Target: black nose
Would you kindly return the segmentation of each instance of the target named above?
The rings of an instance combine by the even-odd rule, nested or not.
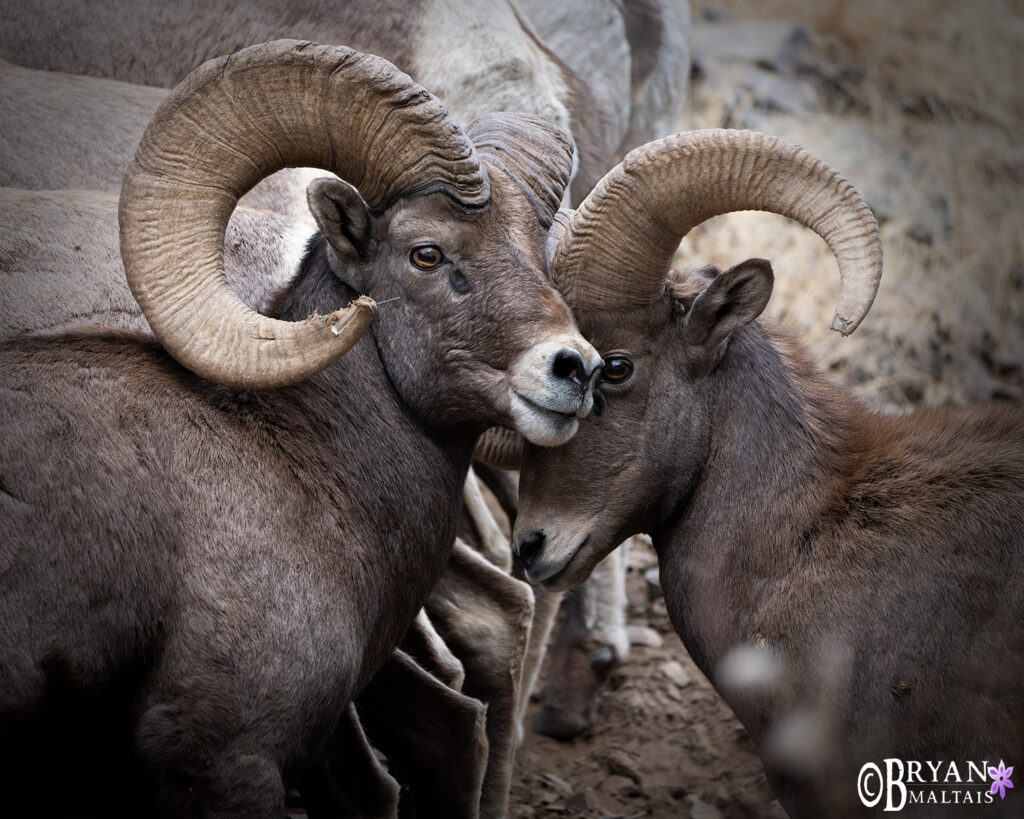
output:
[[[552,366],[552,373],[556,378],[569,381],[580,387],[584,387],[587,380],[586,368],[581,356],[577,351],[570,349],[563,349],[556,354]]]
[[[530,533],[520,540],[516,551],[520,562],[526,570],[529,570],[537,560],[544,548],[546,537],[543,531],[538,530]]]

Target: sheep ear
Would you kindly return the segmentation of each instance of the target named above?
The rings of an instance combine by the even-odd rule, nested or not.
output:
[[[326,177],[314,180],[307,188],[307,203],[320,231],[330,244],[342,262],[354,265],[363,259],[373,236],[373,218],[358,191],[352,186],[338,178]]]
[[[684,343],[715,352],[732,333],[748,324],[761,314],[768,302],[773,286],[773,276],[770,263],[762,259],[750,259],[716,276],[695,299],[683,322],[682,330]]]

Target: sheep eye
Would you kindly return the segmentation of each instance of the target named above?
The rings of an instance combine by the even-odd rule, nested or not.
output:
[[[410,260],[415,267],[424,270],[431,270],[437,268],[444,260],[444,255],[439,247],[432,245],[425,245],[414,248],[410,254]]]
[[[601,380],[610,383],[621,383],[625,381],[632,375],[633,369],[633,364],[629,359],[615,356],[607,358],[601,374]]]

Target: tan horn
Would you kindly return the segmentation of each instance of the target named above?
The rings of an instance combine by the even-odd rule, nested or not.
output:
[[[519,433],[506,428],[492,427],[485,431],[478,440],[473,454],[476,459],[490,466],[506,470],[519,470],[521,461],[524,439]]]
[[[847,335],[856,329],[872,304],[881,276],[882,251],[877,223],[862,197],[841,175],[805,150],[777,138],[753,132],[718,129],[683,133],[638,147],[606,175],[574,213],[552,256],[551,277],[576,311],[629,309],[651,303],[662,292],[668,267],[681,239],[693,228],[711,217],[738,210],[761,210],[785,215],[814,230],[828,243],[840,266],[840,294],[832,327]]]
[[[482,161],[506,174],[532,205],[543,228],[548,229],[561,202],[563,193],[569,182],[572,170],[573,145],[567,134],[540,117],[522,113],[497,112],[483,115],[472,122],[466,129],[467,136],[472,140]]]
[[[443,190],[468,209],[486,205],[490,196],[487,176],[470,141],[440,102],[385,60],[345,48],[282,40],[254,46],[204,64],[186,78],[159,108],[146,131],[124,181],[120,202],[121,250],[130,287],[158,339],[179,362],[208,380],[241,388],[277,388],[309,378],[347,352],[370,323],[374,303],[366,297],[327,316],[314,315],[301,322],[276,321],[247,309],[228,286],[223,271],[223,235],[238,198],[263,178],[285,167],[315,167],[334,172],[357,188],[372,211],[381,212],[398,197]]]

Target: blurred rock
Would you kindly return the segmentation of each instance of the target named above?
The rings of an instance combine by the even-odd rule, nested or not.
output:
[[[772,113],[799,114],[820,110],[821,106],[818,90],[813,82],[763,69],[754,65],[743,63],[710,63],[705,72],[699,89],[695,91],[702,98],[712,98],[725,118],[714,124],[726,127],[746,127],[763,130],[765,116]]]
[[[691,684],[692,680],[690,676],[679,662],[673,660],[662,663],[658,668],[658,673],[678,688],[683,688]]]
[[[754,102],[758,108],[772,112],[795,113],[818,110],[820,105],[818,92],[811,82],[775,73],[753,66],[744,66],[734,79],[753,96]]]
[[[562,796],[552,791],[544,791],[536,798],[540,805],[548,808],[552,808],[556,802],[560,802],[562,800]]]
[[[745,20],[736,22],[722,21],[706,21],[696,22],[693,27],[693,60],[698,69],[705,70],[707,65],[715,61],[739,61],[751,63],[774,70],[783,70],[795,67],[800,61],[799,51],[811,38],[807,29],[792,22],[780,20]]]
[[[635,783],[630,778],[617,774],[613,774],[605,779],[601,784],[601,789],[607,793],[614,794],[619,793],[630,788],[635,787]]]
[[[660,572],[658,567],[655,566],[644,571],[643,575],[649,602],[662,597],[663,594],[660,583]]]
[[[604,762],[610,773],[629,778],[638,785],[642,784],[642,779],[640,773],[636,770],[634,761],[624,751],[618,750],[612,750],[606,756]]]
[[[549,786],[561,795],[566,796],[570,795],[573,791],[573,787],[565,780],[549,772],[538,774],[538,777],[544,784]]]
[[[912,239],[926,245],[932,245],[935,237],[932,231],[925,225],[918,223],[912,226],[908,232],[908,236]]]
[[[590,807],[589,801],[586,792],[579,791],[572,794],[566,801],[566,809],[580,813],[585,813],[589,811]]]
[[[689,795],[685,798],[689,806],[690,815],[691,819],[722,819],[722,814],[714,807],[708,804],[695,795]]]
[[[663,639],[657,631],[647,626],[631,624],[627,626],[627,633],[631,645],[636,645],[654,648],[660,648],[663,643]]]

